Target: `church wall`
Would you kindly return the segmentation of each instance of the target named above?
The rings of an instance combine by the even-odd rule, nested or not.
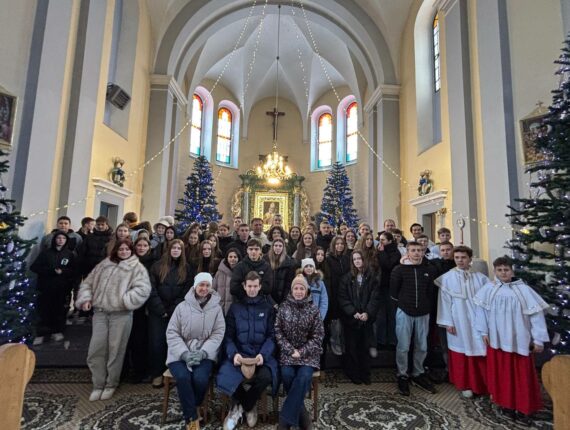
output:
[[[448,96],[445,84],[442,84],[442,117],[442,141],[421,152],[418,143],[418,131],[417,127],[418,119],[416,102],[414,44],[414,30],[415,18],[421,2],[417,1],[412,6],[403,34],[400,69],[401,73],[400,108],[400,146],[401,176],[409,185],[402,184],[401,191],[401,218],[397,223],[402,229],[405,235],[410,236],[409,227],[412,223],[420,221],[417,217],[417,209],[410,204],[409,200],[417,197],[417,186],[421,171],[428,169],[432,171],[433,191],[448,190],[448,195],[444,205],[448,208],[452,208],[452,194],[451,165],[447,103]],[[441,53],[442,75],[442,82],[445,82],[445,46],[442,46]],[[450,216],[445,216],[445,226],[452,229],[452,239],[458,234],[451,225]],[[445,25],[442,25],[440,40],[444,40]]]
[[[514,115],[516,129],[517,155],[519,169],[519,195],[524,197],[528,196],[528,189],[529,175],[524,173],[524,156],[519,121],[534,110],[537,102],[542,101],[546,107],[551,103],[552,98],[549,92],[558,86],[558,77],[554,75],[554,71],[559,67],[552,62],[559,57],[564,37],[564,33],[561,16],[561,2],[557,0],[546,0],[539,2],[528,0],[511,0],[508,4],[509,35],[510,43]]]
[[[125,200],[124,212],[132,211],[139,212],[141,203],[141,197],[143,169],[133,176],[129,177],[129,173],[139,168],[145,161],[145,149],[150,85],[152,41],[150,22],[145,1],[139,1],[139,26],[138,31],[130,108],[128,140],[124,138],[104,124],[105,96],[107,81],[109,61],[111,51],[114,2],[110,1],[108,5],[105,26],[105,37],[103,48],[98,98],[93,140],[93,144],[89,176],[91,178],[97,177],[109,180],[109,172],[113,165],[112,161],[113,157],[119,157],[126,161],[124,167],[127,177],[124,187],[133,191],[133,195]],[[98,214],[99,208],[95,208],[93,199],[89,199],[86,210],[87,214]]]
[[[12,137],[12,150],[8,157],[11,168],[9,172],[3,176],[4,183],[10,191],[14,174],[15,157],[17,150],[17,144],[20,132],[21,119],[27,74],[27,70],[37,1],[33,0],[25,1],[0,0],[0,56],[3,60],[0,69],[0,87],[18,98],[16,117]]]

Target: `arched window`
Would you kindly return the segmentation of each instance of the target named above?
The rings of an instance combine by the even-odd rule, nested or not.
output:
[[[358,118],[357,107],[358,107],[356,102],[352,102],[346,109],[346,162],[351,162],[356,161],[357,157],[358,129]]]
[[[193,97],[192,108],[191,130],[190,145],[190,153],[193,155],[200,156],[201,154],[202,133],[203,102],[200,96],[194,93]]]
[[[329,113],[324,113],[318,118],[317,157],[317,167],[320,168],[327,167],[332,165],[332,115]]]
[[[216,160],[221,163],[230,164],[231,160],[232,127],[232,114],[228,108],[220,108],[218,112],[218,124],[217,143]]]
[[[438,14],[436,14],[433,20],[433,56],[434,78],[434,91],[437,92],[441,89],[441,81],[440,58],[440,42],[439,38],[440,34],[439,19]]]

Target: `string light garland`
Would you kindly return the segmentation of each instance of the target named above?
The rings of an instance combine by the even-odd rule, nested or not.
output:
[[[316,55],[327,80],[338,102],[340,103],[341,99],[331,79],[323,59],[320,53],[308,19],[303,0],[298,0],[301,8],[306,26]],[[384,160],[384,158],[374,150],[360,130],[357,130],[358,135],[372,153],[390,173],[394,175],[406,187],[413,192],[415,188]],[[488,221],[479,219],[468,215],[464,215],[460,212],[454,210],[450,210],[451,213],[471,222],[508,231],[515,231],[511,226],[500,225],[499,223],[492,223]],[[345,116],[347,113],[347,107],[343,108]]]

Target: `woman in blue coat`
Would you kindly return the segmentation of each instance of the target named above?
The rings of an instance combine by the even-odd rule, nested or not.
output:
[[[232,406],[223,426],[224,430],[234,430],[241,420],[244,410],[249,427],[254,427],[257,421],[257,414],[256,403],[268,385],[272,384],[273,392],[277,393],[278,383],[278,365],[274,355],[275,348],[274,333],[274,310],[265,295],[258,295],[261,288],[261,278],[256,272],[252,271],[245,276],[244,288],[246,295],[240,302],[232,304],[226,316],[226,325],[224,359],[217,377],[217,387],[225,394],[232,397]],[[251,379],[245,380],[241,367],[245,358],[255,359],[255,373]],[[251,386],[248,391],[244,390],[244,381]]]

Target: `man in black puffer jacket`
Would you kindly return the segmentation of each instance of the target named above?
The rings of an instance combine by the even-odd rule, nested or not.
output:
[[[423,262],[423,246],[417,242],[412,241],[407,244],[408,257],[411,264],[401,264],[392,270],[390,282],[390,295],[397,305],[396,318],[396,326],[397,348],[396,359],[398,374],[398,387],[401,393],[406,396],[410,394],[408,376],[408,354],[412,340],[412,332],[414,337],[413,367],[412,382],[427,391],[435,393],[435,389],[424,373],[423,363],[427,354],[427,339],[429,327],[429,317],[433,295],[433,282],[438,273],[434,266]]]
[[[80,261],[81,269],[81,276],[86,277],[96,265],[106,258],[107,254],[106,251],[107,245],[112,238],[113,230],[108,224],[107,217],[101,216],[96,219],[96,227],[93,232],[93,234],[88,235],[80,247],[78,253],[78,257]]]
[[[254,271],[258,273],[262,279],[261,284],[262,285],[260,294],[266,295],[270,295],[272,291],[272,270],[270,264],[262,258],[261,247],[261,243],[258,239],[252,238],[247,243],[247,256],[240,262],[236,266],[233,270],[232,277],[230,283],[230,291],[233,296],[239,300],[246,296],[243,288],[243,284],[248,273]]]

